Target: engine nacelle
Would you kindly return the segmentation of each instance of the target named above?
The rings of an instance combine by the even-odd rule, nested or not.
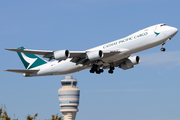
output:
[[[92,51],[87,54],[89,60],[92,61],[97,60],[103,58],[104,55],[102,51],[100,50],[96,50],[98,51]]]
[[[119,67],[123,69],[124,70],[126,70],[134,67],[136,65],[131,66],[128,66],[124,63],[122,63]]]
[[[136,65],[140,63],[140,57],[138,56],[131,56],[133,57],[129,57],[129,58],[125,60],[126,61],[119,66],[119,67],[123,69],[124,70],[126,70],[132,68]]]
[[[140,57],[138,56],[131,56],[133,57],[129,57],[125,62],[125,63],[127,66],[131,66],[136,65],[140,63]]]
[[[58,50],[60,51],[55,51],[54,54],[54,58],[57,60],[63,60],[67,59],[70,55],[68,50]]]

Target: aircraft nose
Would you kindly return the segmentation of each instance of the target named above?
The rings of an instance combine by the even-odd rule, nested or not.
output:
[[[177,28],[173,27],[172,30],[174,33],[172,36],[173,37],[177,34],[178,30]]]
[[[170,27],[169,31],[168,29],[169,32],[168,32],[170,36],[170,38],[172,38],[177,34],[178,30],[178,29],[174,27]]]
[[[172,28],[172,33],[173,33],[172,37],[173,37],[177,34],[178,30],[177,28],[173,27]]]
[[[172,31],[175,35],[178,31],[178,29],[174,27],[172,27]]]

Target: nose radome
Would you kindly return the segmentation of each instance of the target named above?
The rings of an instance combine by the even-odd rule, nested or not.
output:
[[[178,31],[178,29],[174,27],[172,27],[173,34],[174,32],[176,34]]]
[[[175,27],[176,30],[175,30],[177,34],[178,30],[177,27],[176,29]]]
[[[167,33],[165,34],[167,35],[171,38],[172,38],[177,34],[178,30],[177,28],[169,26],[169,29]]]

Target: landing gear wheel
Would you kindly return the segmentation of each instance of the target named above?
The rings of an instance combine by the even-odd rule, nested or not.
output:
[[[97,69],[98,66],[94,64],[91,69],[90,72],[91,73],[93,73],[98,70]]]
[[[110,68],[108,72],[108,73],[112,74],[114,69],[116,68],[114,66],[110,66]]]
[[[111,74],[113,74],[113,70],[111,70],[107,71]]]
[[[163,52],[167,50],[165,48],[161,48],[161,52],[162,50]]]
[[[99,69],[99,70],[102,74],[104,71],[103,69]]]
[[[90,73],[94,73],[94,72],[91,68]]]
[[[98,69],[96,72],[96,74],[100,74],[101,73]]]

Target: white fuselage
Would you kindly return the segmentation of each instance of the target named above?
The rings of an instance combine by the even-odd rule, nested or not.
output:
[[[105,63],[103,64],[107,64],[120,60],[129,56],[132,54],[151,48],[162,44],[166,42],[174,36],[177,33],[178,29],[170,26],[164,25],[165,26],[160,26],[164,24],[159,24],[144,29],[130,35],[124,38],[116,40],[106,44],[90,49],[89,49],[85,51],[103,50],[101,51],[112,50],[118,50],[121,52],[112,56],[103,58],[101,60]],[[39,72],[35,74],[31,74],[30,76],[36,76],[53,75],[57,75],[68,74],[72,73],[85,69],[89,68],[91,66],[83,66],[82,64],[78,64],[71,62],[71,58],[69,58],[60,62],[57,61],[49,62],[48,63],[38,67],[32,69],[40,69],[40,71]]]

